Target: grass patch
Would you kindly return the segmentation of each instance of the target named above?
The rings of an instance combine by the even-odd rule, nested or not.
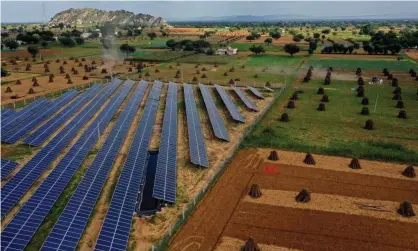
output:
[[[250,55],[248,58],[247,65],[250,66],[261,67],[274,66],[295,67],[299,66],[303,58],[302,56],[293,56],[293,57],[289,55],[273,55],[265,54],[263,55]]]
[[[199,64],[197,63],[204,64],[213,64],[211,65],[218,64],[227,64],[235,62],[238,60],[238,55],[230,55],[232,56],[226,55],[211,55],[200,54],[196,54],[185,57],[184,57],[176,61],[182,63],[186,63]]]
[[[231,44],[231,47],[239,49],[237,50],[240,51],[250,51],[250,47],[254,46],[252,45],[259,46],[259,45],[263,46],[266,51],[276,52],[280,52],[284,51],[283,47],[281,46],[275,45],[273,44],[269,45],[262,43],[240,43],[236,42]]]
[[[5,158],[10,160],[15,161],[21,160],[28,156],[32,155],[34,151],[35,151],[40,148],[36,147],[31,147],[25,144],[11,145],[7,144],[3,144],[1,145],[2,149],[2,158]]]

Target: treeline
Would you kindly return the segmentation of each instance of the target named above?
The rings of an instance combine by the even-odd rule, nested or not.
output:
[[[201,53],[206,53],[210,55],[214,54],[214,50],[215,49],[211,48],[211,45],[209,41],[203,39],[195,40],[184,39],[184,40],[177,41],[173,39],[169,39],[166,43],[166,46],[172,50],[173,51],[179,50],[182,51],[195,51]]]

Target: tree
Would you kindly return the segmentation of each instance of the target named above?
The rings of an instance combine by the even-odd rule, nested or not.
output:
[[[84,40],[82,37],[76,37],[75,39],[76,43],[80,45],[83,44],[84,44],[85,41]]]
[[[63,30],[64,26],[64,25],[61,21],[58,25],[58,27],[61,29],[59,30]]]
[[[250,41],[252,41],[256,39],[253,35],[249,35],[245,37],[247,38],[246,39]]]
[[[43,41],[42,40],[41,45],[44,49],[48,47],[48,42],[47,41]]]
[[[166,45],[167,47],[174,51],[175,49],[175,47],[177,43],[174,39],[169,39],[168,41],[167,39]]]
[[[207,56],[208,55],[214,55],[215,51],[212,47],[210,48],[206,51]]]
[[[264,41],[264,43],[268,44],[269,46],[272,42],[272,38],[268,37],[270,38],[266,38]]]
[[[270,32],[270,36],[274,39],[276,40],[281,38],[281,33],[276,31],[274,32]]]
[[[314,37],[315,39],[319,39],[321,35],[319,34],[321,33],[314,33]]]
[[[362,26],[360,30],[361,33],[367,35],[373,35],[375,32],[375,27],[371,25],[373,24],[367,24],[363,26]]]
[[[328,34],[332,31],[329,29],[324,29],[320,32],[324,34]]]
[[[265,53],[265,51],[264,47],[260,45],[258,46],[253,45],[253,46],[250,47],[250,51],[256,54],[257,55],[261,53]]]
[[[155,37],[156,39],[157,35],[155,32],[150,32],[146,34],[148,35],[147,36],[152,40],[154,40]]]
[[[135,52],[136,51],[135,47],[131,46],[130,45],[125,43],[126,44],[122,44],[120,47],[120,51],[126,55],[127,58],[128,56],[128,55]]]
[[[90,38],[94,39],[98,38],[100,34],[98,33],[100,32],[94,31],[92,32],[91,33],[89,37]]]
[[[27,47],[28,54],[29,53],[31,54],[34,59],[39,52],[39,50],[38,46],[32,45],[31,45]]]
[[[4,42],[5,46],[9,48],[9,49],[13,51],[14,50],[15,50],[19,47],[19,43],[15,40],[11,39],[9,39]]]
[[[1,69],[1,77],[6,77],[8,74],[7,70],[5,70],[2,66]]]
[[[300,51],[299,45],[298,47],[296,44],[286,44],[284,47],[285,52],[291,55],[292,56]]]
[[[82,33],[81,31],[75,29],[71,31],[71,36],[76,37],[80,37]]]
[[[66,37],[59,37],[59,39],[58,39],[61,44],[66,47],[71,47],[75,46],[75,42],[72,38]]]

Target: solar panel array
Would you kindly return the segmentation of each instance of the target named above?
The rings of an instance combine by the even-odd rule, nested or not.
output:
[[[130,125],[134,118],[148,86],[148,82],[142,81],[125,106],[113,128],[102,147],[97,154],[93,162],[90,166],[87,171],[54,227],[43,245],[42,250],[75,250],[93,209],[110,171],[129,130]]]
[[[93,116],[97,112],[107,99],[115,90],[119,86],[120,82],[116,81],[107,86],[103,92],[83,109],[68,125],[64,128],[46,145],[15,175],[4,185],[1,191],[1,216],[2,218],[16,205],[19,200],[52,162],[67,145],[77,134],[81,129]]]
[[[215,85],[215,87],[223,102],[227,108],[231,116],[235,121],[245,123],[245,119],[243,117],[239,112],[237,107],[236,106],[229,97],[224,88],[218,85]]]
[[[169,84],[163,121],[163,125],[161,137],[161,141],[159,149],[154,183],[153,192],[153,197],[157,199],[171,203],[175,203],[176,197],[176,174],[177,152],[177,85],[171,82]]]
[[[17,112],[11,109],[7,108],[3,108],[1,111],[1,119],[2,123],[4,123],[4,119],[9,118],[17,113]]]
[[[256,96],[257,98],[261,99],[265,99],[263,95],[255,88],[250,86],[248,86],[248,88],[252,94]]]
[[[44,121],[51,116],[65,105],[77,95],[79,91],[72,90],[67,92],[63,95],[51,103],[46,107],[33,115],[30,120],[28,120],[19,127],[15,127],[7,132],[6,133],[2,133],[1,137],[1,141],[11,144],[15,143],[22,137],[27,134],[32,130],[39,125]]]
[[[190,84],[184,84],[184,95],[185,101],[188,130],[189,144],[191,163],[204,167],[209,167],[209,163],[205,143],[198,113],[192,87]]]
[[[255,111],[259,111],[258,110],[255,104],[254,104],[246,97],[244,93],[240,88],[236,87],[232,87],[233,89],[242,101],[246,106],[248,108],[251,110]]]
[[[60,127],[65,123],[75,114],[93,97],[102,89],[103,85],[99,84],[94,84],[90,89],[79,96],[72,102],[70,106],[68,106],[61,111],[39,128],[23,141],[25,143],[29,145],[36,146],[40,146],[47,139]]]
[[[217,108],[215,103],[212,98],[208,89],[207,86],[203,85],[204,84],[199,84],[199,87],[201,91],[206,108],[207,112],[208,112],[210,121],[215,135],[218,138],[226,141],[230,141],[227,130],[225,126],[224,122]]]
[[[107,214],[94,250],[126,250],[127,245],[131,228],[131,223],[137,200],[138,193],[143,182],[145,168],[147,164],[148,146],[152,133],[152,129],[158,108],[159,99],[162,86],[162,82],[155,81],[149,95],[141,118],[137,126],[134,138],[132,142],[121,174],[113,194]]]
[[[35,101],[20,111],[14,116],[9,119],[6,119],[5,123],[2,123],[1,128],[2,134],[6,133],[7,132],[22,122],[30,117],[39,110],[43,109],[48,103],[49,105],[49,100],[44,98],[42,98]]]
[[[3,179],[7,177],[19,164],[15,162],[5,159],[1,159],[1,179]]]
[[[68,152],[43,182],[37,190],[21,208],[12,220],[1,233],[1,242],[2,250],[24,249],[40,225],[75,173],[91,150],[126,97],[132,87],[132,83],[125,83],[120,92],[113,96],[110,101],[106,106],[98,115]]]

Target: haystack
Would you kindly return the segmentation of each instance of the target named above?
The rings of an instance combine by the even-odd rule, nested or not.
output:
[[[102,68],[101,71],[102,74],[107,74],[108,73],[106,68]]]
[[[31,70],[31,66],[28,64],[25,69],[26,71],[30,71]]]
[[[293,93],[290,99],[291,100],[298,100],[298,94],[297,93]]]
[[[228,73],[226,72],[222,75],[224,76],[228,76]]]
[[[21,85],[21,83],[22,85],[21,80],[17,80],[15,84],[17,85]]]
[[[287,108],[292,109],[296,108],[295,107],[295,105],[294,100],[293,102],[292,100],[288,102],[287,107]]]
[[[297,202],[307,203],[311,200],[311,196],[310,192],[306,189],[302,189],[299,193],[295,198]]]
[[[361,169],[361,167],[358,159],[357,158],[353,158],[350,163],[349,166],[350,168],[355,169]]]
[[[206,74],[204,74],[200,77],[203,78],[207,78]]]
[[[169,69],[172,69],[173,68],[172,65],[169,65]]]
[[[44,73],[49,73],[50,72],[49,68],[45,68],[44,71]]]
[[[146,72],[145,75],[145,77],[149,77],[150,76],[149,72]]]
[[[6,89],[5,93],[11,93],[12,91],[11,87],[9,85]]]
[[[289,121],[289,117],[287,113],[283,113],[281,116],[280,121],[283,122],[288,122]]]
[[[91,63],[92,65],[96,64],[95,60],[94,59]]]
[[[85,60],[84,56],[81,60],[83,63]]]
[[[129,67],[128,70],[128,72],[132,72],[132,67]]]
[[[303,162],[306,164],[311,165],[315,165],[316,163],[313,157],[310,153],[307,153]]]
[[[402,94],[402,92],[401,87],[396,87],[393,92],[393,94]]]
[[[305,83],[309,82],[310,78],[311,77],[305,76],[303,80],[304,84]]]
[[[70,79],[68,79],[67,84],[73,84],[72,80]]]
[[[382,72],[384,75],[385,76],[386,76],[390,73],[389,72],[387,68],[384,68]]]
[[[395,94],[392,99],[393,100],[402,100],[402,98],[400,94]]]
[[[369,111],[368,107],[363,107],[360,114],[363,115],[369,115]]]
[[[332,80],[328,77],[326,77],[324,83],[324,85],[330,85],[331,81]]]
[[[67,61],[64,60],[63,63],[65,66],[67,63]]]
[[[33,88],[30,88],[28,92],[28,94],[34,94],[35,92]]]
[[[256,74],[255,73],[254,78],[258,78],[258,74]]]
[[[65,77],[65,79],[70,79],[70,75],[67,73]]]
[[[412,217],[416,215],[414,212],[413,208],[411,203],[407,201],[404,201],[404,202],[400,204],[400,208],[397,210],[398,214],[399,214],[405,217]]]
[[[32,78],[32,82],[34,82],[38,80],[36,79],[38,78],[34,77]]]
[[[323,95],[322,100],[321,98],[321,102],[329,102],[329,99],[328,95]]]
[[[359,90],[361,91],[358,91],[356,96],[359,97],[364,97],[364,90]]]
[[[258,185],[259,184],[252,184],[252,185],[250,189],[249,194],[252,198],[258,198],[262,196],[261,190],[260,189]]]
[[[402,119],[406,119],[407,118],[406,111],[404,110],[400,110],[398,116],[397,117]]]
[[[416,177],[416,175],[414,167],[411,165],[412,166],[408,166],[407,169],[406,167],[404,171],[402,171],[402,175],[406,176],[407,177],[412,178]]]
[[[320,87],[317,92],[317,94],[324,94],[325,92],[324,88]]]
[[[53,76],[49,76],[49,81],[47,82],[51,83],[55,82],[53,80]]]
[[[235,85],[235,81],[232,79],[230,79],[228,83],[230,85]]]
[[[362,68],[357,68],[356,73],[357,76],[360,76],[362,72],[361,69]]]
[[[364,129],[370,130],[374,130],[375,129],[374,124],[374,122],[370,119],[366,121]]]
[[[241,249],[241,251],[260,251],[260,249],[255,241],[251,238],[249,239],[248,239],[244,246]]]
[[[155,69],[155,73],[159,73],[160,72],[159,69]]]
[[[398,102],[397,100],[396,108],[404,108],[404,102],[400,100]]]
[[[392,81],[391,85],[394,87],[398,87],[398,79],[397,78],[393,78]]]
[[[360,85],[364,85],[364,81],[362,77],[359,77],[357,81],[357,84]]]
[[[369,99],[366,97],[364,97],[361,102],[362,105],[369,105]]]
[[[60,63],[60,60],[58,59],[56,59],[55,63]]]
[[[235,72],[235,68],[233,67],[231,67],[229,71],[230,72]]]
[[[388,74],[387,79],[388,80],[392,80],[393,78],[393,74]]]
[[[324,103],[320,103],[317,109],[319,111],[325,111],[325,104]]]
[[[268,159],[268,160],[277,161],[279,159],[278,156],[277,152],[273,150],[274,151],[271,151],[269,156]]]
[[[193,77],[192,81],[193,83],[197,83],[198,81],[199,80],[195,77]]]
[[[88,78],[85,74],[82,78],[82,80],[88,80]]]
[[[267,81],[265,85],[266,87],[270,87],[271,85],[269,81]]]

